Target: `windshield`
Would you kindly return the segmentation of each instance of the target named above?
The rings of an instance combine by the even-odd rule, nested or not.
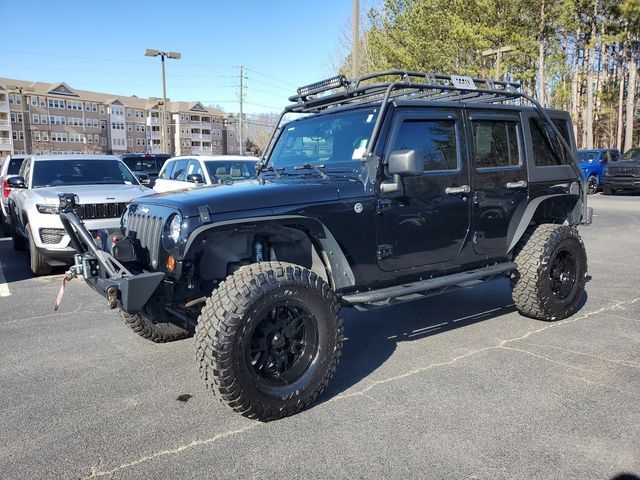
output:
[[[322,164],[328,166],[332,164],[354,161],[360,161],[367,147],[377,115],[377,109],[360,109],[360,110],[344,112],[305,118],[285,125],[284,129],[277,142],[270,157],[269,166],[276,168],[289,167],[308,164],[317,165]]]
[[[593,163],[597,157],[598,153],[596,152],[578,152],[578,162],[581,163]]]
[[[32,188],[56,186],[104,184],[115,184],[138,185],[137,181],[123,163],[117,160],[65,159],[63,160],[44,160],[34,162]]]
[[[220,183],[233,182],[250,179],[256,176],[256,161],[206,161],[205,164],[212,183]]]
[[[625,153],[621,159],[621,161],[640,161],[640,148],[634,148],[629,150]]]

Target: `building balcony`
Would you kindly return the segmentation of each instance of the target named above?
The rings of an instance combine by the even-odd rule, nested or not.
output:
[[[0,138],[0,150],[3,151],[9,151],[13,150],[12,142],[11,139],[7,138]]]
[[[148,133],[148,138],[155,139],[161,139],[161,132],[159,131],[151,131],[149,132]]]
[[[210,146],[209,147],[197,146],[192,146],[191,149],[191,153],[194,154],[211,154],[212,150]]]
[[[191,133],[191,139],[196,140],[211,140],[211,136],[210,134],[196,133]]]
[[[189,124],[192,127],[198,127],[209,126],[210,124],[210,122],[197,121],[190,121]]]
[[[0,119],[0,130],[10,130],[11,126],[10,121],[7,119]]]
[[[157,117],[147,117],[147,125],[157,125],[161,123],[161,118]]]
[[[150,146],[147,146],[147,153],[156,154],[164,153],[161,145],[154,145]]]

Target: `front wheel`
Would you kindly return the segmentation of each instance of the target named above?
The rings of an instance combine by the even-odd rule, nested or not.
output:
[[[42,276],[51,274],[52,268],[47,262],[47,258],[38,251],[32,236],[29,224],[25,228],[27,233],[29,248],[29,254],[30,266],[32,273],[36,276]]]
[[[223,403],[244,416],[265,421],[281,418],[298,412],[311,404],[326,387],[333,375],[341,354],[343,335],[342,321],[339,314],[340,304],[335,294],[328,284],[314,273],[300,266],[282,262],[263,262],[242,267],[222,282],[207,301],[197,323],[195,339],[196,356],[201,375],[207,386]]]
[[[599,184],[598,181],[597,177],[595,175],[591,175],[588,179],[587,184],[587,193],[590,194],[594,194],[597,192]]]
[[[519,312],[528,317],[550,321],[567,318],[577,310],[584,293],[587,270],[587,258],[585,249],[576,227],[551,224],[541,224],[530,228],[517,245],[514,260],[518,267],[511,277],[512,298]]]

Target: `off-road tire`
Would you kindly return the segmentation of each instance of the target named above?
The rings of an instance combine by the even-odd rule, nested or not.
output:
[[[605,195],[613,195],[615,194],[615,190],[610,187],[606,187],[606,185],[603,189],[602,194]]]
[[[196,357],[201,375],[208,389],[224,404],[246,417],[266,421],[282,418],[297,413],[312,403],[326,387],[333,376],[342,351],[343,331],[339,300],[329,285],[314,273],[300,266],[282,262],[263,262],[242,267],[226,278],[208,299],[201,312],[196,329],[195,341]],[[287,384],[272,389],[255,380],[256,370],[247,360],[246,351],[252,344],[252,336],[268,313],[276,310],[283,302],[303,305],[310,313],[306,318],[313,318],[317,340],[314,352],[304,373]]]
[[[518,269],[511,274],[512,298],[519,312],[524,316],[549,321],[564,319],[575,313],[583,297],[587,271],[587,258],[585,248],[576,227],[551,224],[541,224],[528,229],[516,247],[514,260]],[[569,254],[575,261],[575,279],[567,296],[561,299],[553,293],[552,268],[557,257]]]
[[[165,343],[180,340],[191,337],[194,332],[183,328],[176,324],[165,322],[155,322],[143,313],[130,314],[120,309],[121,317],[128,326],[136,333],[142,337],[157,343]]]
[[[29,249],[28,253],[29,255],[30,266],[32,273],[36,276],[43,276],[51,274],[52,268],[48,263],[46,257],[38,251],[32,236],[29,224],[25,228],[27,233]]]

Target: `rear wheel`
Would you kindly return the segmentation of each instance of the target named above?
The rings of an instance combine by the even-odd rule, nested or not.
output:
[[[551,321],[569,317],[577,310],[584,292],[587,270],[587,258],[584,246],[576,228],[572,226],[560,226],[552,224],[543,224],[529,228],[516,248],[515,261],[517,268],[511,278],[512,296],[515,304],[520,313],[526,316],[538,319]]]
[[[588,194],[594,194],[597,192],[599,184],[598,183],[597,177],[595,175],[591,175],[588,179],[587,184],[587,190]]]
[[[244,416],[265,421],[281,418],[298,412],[311,404],[326,387],[332,377],[341,354],[343,335],[342,321],[339,315],[340,303],[328,284],[314,273],[297,265],[281,262],[264,262],[241,267],[220,284],[203,308],[196,328],[195,347],[201,376],[210,390],[225,404]]]
[[[10,226],[10,232],[12,239],[12,244],[14,249],[20,251],[24,251],[26,248],[26,244],[24,239],[19,233],[15,227],[13,222]]]
[[[52,267],[48,264],[45,256],[40,253],[37,249],[31,234],[29,225],[27,225],[26,230],[28,238],[30,267],[34,275],[39,276],[49,275],[52,271]]]

